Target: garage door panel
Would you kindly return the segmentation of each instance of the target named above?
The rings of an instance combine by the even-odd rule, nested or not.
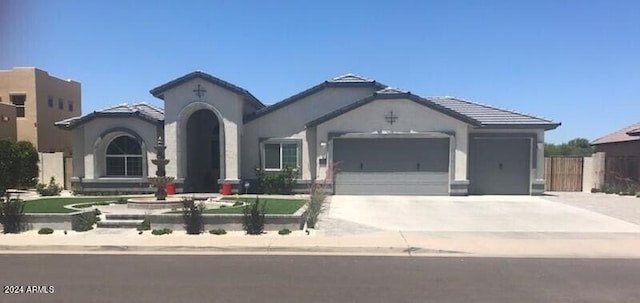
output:
[[[385,138],[383,139],[338,139],[333,141],[333,160],[336,164],[337,171],[335,189],[336,194],[385,194],[392,195],[396,194],[417,195],[448,195],[449,183],[449,138],[428,138],[394,139]]]
[[[336,175],[336,194],[348,194],[353,195],[364,194],[397,195],[444,195],[448,194],[448,173],[403,172],[381,172],[371,173],[341,172]]]
[[[471,163],[470,168],[470,189],[472,194],[530,194],[531,139],[526,138],[503,139],[495,138],[477,138],[473,140]]]
[[[438,139],[368,139],[334,140],[334,161],[342,172],[395,172],[416,171],[439,172],[448,172],[449,166],[449,138]]]

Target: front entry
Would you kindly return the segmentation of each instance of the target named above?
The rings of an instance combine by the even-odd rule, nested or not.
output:
[[[220,125],[217,117],[211,110],[203,109],[195,112],[188,118],[186,131],[187,135],[187,171],[185,183],[185,190],[188,192],[218,192],[218,181],[220,178],[221,164],[220,157],[221,153],[220,138]]]

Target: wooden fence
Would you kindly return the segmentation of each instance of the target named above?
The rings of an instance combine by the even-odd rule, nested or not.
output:
[[[580,157],[545,157],[545,178],[546,182],[545,189],[547,191],[568,191],[577,192],[582,191],[583,179],[583,172],[584,158]]]
[[[605,159],[605,169],[604,182],[606,186],[616,191],[631,192],[640,190],[640,157],[634,156],[607,156]]]

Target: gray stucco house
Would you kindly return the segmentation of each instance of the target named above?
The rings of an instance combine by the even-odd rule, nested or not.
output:
[[[321,83],[270,106],[266,106],[246,90],[198,70],[153,89],[150,94],[164,101],[164,110],[147,104],[119,105],[86,115],[57,122],[56,126],[73,132],[73,185],[81,191],[148,191],[146,177],[154,174],[154,167],[151,163],[157,138],[163,136],[167,146],[166,153],[170,163],[167,168],[167,175],[176,177],[176,185],[179,192],[217,192],[220,183],[231,183],[237,191],[242,180],[255,180],[255,168],[276,172],[286,166],[297,167],[299,188],[303,190],[310,181],[328,179],[334,194],[425,195],[509,194],[541,194],[544,190],[544,133],[561,125],[546,119],[450,97],[423,97],[352,74],[343,75]]]

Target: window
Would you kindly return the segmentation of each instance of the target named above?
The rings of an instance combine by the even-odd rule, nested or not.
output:
[[[299,165],[298,158],[298,143],[264,143],[264,168],[267,170],[280,170],[285,167],[289,167],[297,169]]]
[[[127,177],[136,176],[138,177],[142,176],[142,152],[140,144],[133,138],[129,136],[120,136],[112,141],[107,148],[106,155],[106,176],[116,176]]]
[[[68,101],[68,110],[69,112],[73,112],[74,106],[74,105],[73,101]]]
[[[15,105],[16,109],[16,116],[19,117],[25,117],[25,109],[26,97],[25,93],[20,95],[11,95],[10,97],[11,103]]]
[[[48,99],[48,107],[53,108],[53,102],[54,104],[53,100],[53,97],[49,96]]]
[[[59,110],[63,110],[64,108],[64,104],[63,99],[60,98],[58,101],[58,108]]]

